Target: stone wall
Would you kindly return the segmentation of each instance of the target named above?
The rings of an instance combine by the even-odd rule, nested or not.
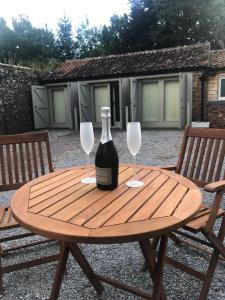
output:
[[[31,91],[31,84],[39,84],[39,73],[29,68],[4,64],[0,64],[0,134],[7,134],[30,131],[34,129],[33,122],[32,104]]]

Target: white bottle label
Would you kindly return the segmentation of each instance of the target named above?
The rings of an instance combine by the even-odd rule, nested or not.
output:
[[[112,183],[112,169],[110,168],[102,168],[96,167],[96,178],[97,184],[106,185],[111,185]]]

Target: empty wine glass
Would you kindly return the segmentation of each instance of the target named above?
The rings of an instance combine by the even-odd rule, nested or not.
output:
[[[87,184],[94,183],[96,182],[96,178],[94,177],[90,177],[89,172],[90,157],[89,156],[92,149],[94,145],[94,134],[93,129],[92,122],[83,122],[81,123],[80,124],[80,139],[81,145],[84,151],[86,152],[87,156],[87,177],[82,179],[81,178],[81,182]]]
[[[140,122],[128,122],[127,127],[127,142],[128,148],[133,157],[134,172],[133,179],[133,180],[126,182],[127,186],[132,187],[140,187],[144,185],[145,184],[141,181],[136,180],[136,155],[139,151],[141,146],[141,129]]]

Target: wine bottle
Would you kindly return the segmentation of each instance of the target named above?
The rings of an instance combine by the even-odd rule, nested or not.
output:
[[[100,143],[97,150],[95,159],[96,173],[96,181],[98,189],[107,190],[111,190],[115,189],[118,185],[118,174],[119,160],[117,151],[115,146],[113,142],[110,130],[110,119],[111,121],[110,108],[108,107],[101,107],[102,129],[102,133]]]

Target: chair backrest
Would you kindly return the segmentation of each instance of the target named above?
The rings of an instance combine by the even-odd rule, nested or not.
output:
[[[0,191],[4,191],[16,189],[20,187],[27,182],[37,177],[53,171],[53,167],[51,157],[49,140],[47,132],[38,132],[36,133],[28,133],[9,135],[0,135]]]
[[[190,179],[196,183],[200,187],[204,187],[208,183],[214,182],[224,178],[224,167],[225,145],[225,129],[201,128],[193,128],[188,125],[185,129],[183,140],[179,157],[177,165],[176,172]]]

